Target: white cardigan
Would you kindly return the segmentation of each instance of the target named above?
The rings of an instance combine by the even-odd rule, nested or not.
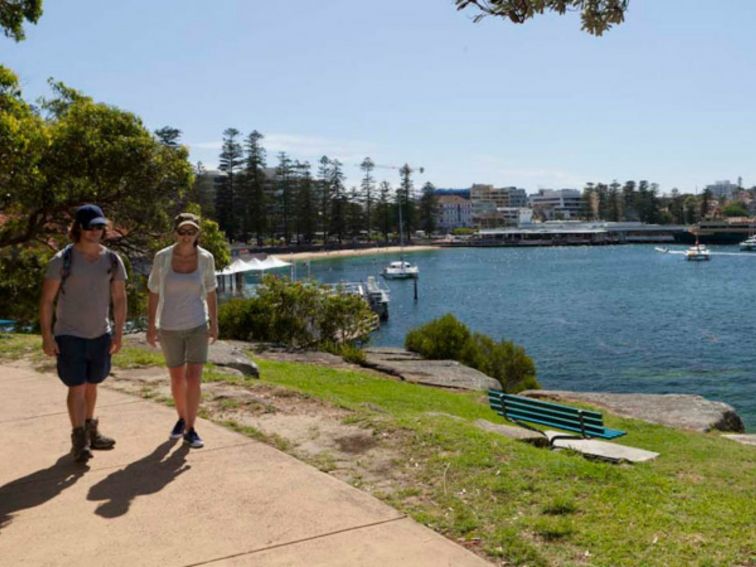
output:
[[[164,304],[165,275],[171,270],[172,255],[175,244],[156,252],[148,281],[148,291],[159,295],[156,317],[156,327],[160,328],[160,319]],[[206,319],[208,313],[206,299],[206,295],[216,289],[217,285],[215,274],[215,264],[213,255],[209,251],[197,246],[198,256],[198,267],[202,276],[202,297]]]

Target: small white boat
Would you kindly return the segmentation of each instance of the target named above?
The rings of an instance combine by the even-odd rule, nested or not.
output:
[[[406,279],[417,278],[419,274],[419,270],[417,266],[403,260],[399,261],[394,261],[389,263],[389,265],[384,268],[382,274],[385,279]]]
[[[751,235],[747,239],[739,244],[740,250],[745,251],[756,251],[756,235]]]
[[[709,249],[705,245],[697,244],[691,247],[684,251],[685,258],[689,261],[706,261],[710,260],[710,253]]]
[[[404,260],[403,250],[404,246],[403,231],[402,208],[400,203],[398,209],[399,217],[400,254],[400,260],[391,262],[382,270],[382,276],[387,279],[416,279],[419,275],[419,267]]]

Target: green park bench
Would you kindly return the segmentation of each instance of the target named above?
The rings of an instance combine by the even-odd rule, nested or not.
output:
[[[625,435],[624,431],[605,428],[602,414],[596,411],[586,410],[564,405],[506,393],[500,390],[488,389],[489,403],[492,409],[508,420],[521,426],[539,433],[547,437],[551,447],[556,439],[590,438],[612,439]],[[547,436],[544,432],[534,427],[527,425],[527,423],[537,424],[577,433],[570,435]]]

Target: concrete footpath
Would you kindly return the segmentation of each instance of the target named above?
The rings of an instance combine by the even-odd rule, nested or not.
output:
[[[70,456],[70,427],[65,407],[65,389],[55,376],[16,366],[0,366],[0,565],[134,565],[187,566],[192,565],[255,566],[475,566],[489,565],[486,561],[414,521],[376,499],[269,446],[203,420],[196,425],[206,444],[204,449],[190,450],[180,442],[168,442],[168,433],[176,418],[173,410],[155,403],[101,388],[97,411],[103,432],[118,439],[114,451],[98,451],[88,465],[75,464]]]

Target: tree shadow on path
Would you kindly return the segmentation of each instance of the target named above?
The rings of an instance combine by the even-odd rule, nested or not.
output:
[[[105,518],[114,518],[127,513],[133,500],[138,496],[157,493],[181,474],[191,468],[185,461],[190,447],[183,444],[168,456],[171,448],[177,441],[166,441],[157,447],[153,452],[139,460],[128,465],[124,468],[114,472],[90,488],[87,499],[91,501],[104,501],[96,508],[95,513]]]
[[[57,459],[55,463],[48,467],[12,481],[0,487],[0,530],[11,522],[15,512],[36,507],[58,496],[61,492],[75,483],[90,469],[87,465],[75,462],[68,452]]]

